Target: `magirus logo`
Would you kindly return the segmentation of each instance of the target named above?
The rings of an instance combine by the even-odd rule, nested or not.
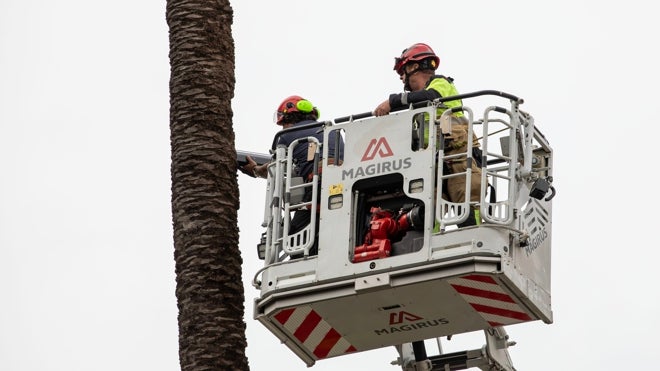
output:
[[[394,312],[389,314],[389,326],[384,328],[374,330],[376,335],[385,335],[424,329],[437,326],[445,325],[449,323],[449,320],[445,318],[430,319],[426,319],[410,312],[402,311]]]
[[[378,155],[382,158],[386,157],[393,156],[393,153],[390,146],[385,137],[381,137],[378,139],[372,138],[365,152],[362,157],[361,162],[365,161],[372,160]]]
[[[423,318],[405,311],[398,311],[400,312],[396,312],[390,313],[390,317],[389,322],[390,325],[402,323],[405,321],[412,321],[410,322],[416,321],[424,319]]]
[[[412,167],[412,160],[409,156],[405,158],[401,158],[373,163],[366,166],[360,166],[342,170],[342,180],[366,177],[399,171]],[[361,159],[361,162],[373,160],[377,157],[384,158],[394,156],[394,153],[385,137],[371,139]]]

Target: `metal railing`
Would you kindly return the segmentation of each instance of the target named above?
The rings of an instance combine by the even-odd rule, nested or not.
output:
[[[318,172],[321,146],[319,140],[314,137],[306,137],[294,140],[288,147],[281,146],[276,148],[274,159],[268,166],[268,173],[266,199],[266,204],[262,226],[266,227],[265,263],[267,265],[282,261],[293,255],[301,255],[308,256],[315,239],[318,207]],[[311,181],[300,180],[296,176],[296,165],[293,160],[293,154],[295,146],[306,143],[315,143],[314,164],[313,176]],[[290,234],[292,214],[302,210],[309,210],[310,216],[310,223],[297,232]],[[310,193],[312,198],[303,196]]]

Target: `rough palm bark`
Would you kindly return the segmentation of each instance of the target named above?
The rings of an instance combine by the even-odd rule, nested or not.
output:
[[[234,92],[234,46],[231,31],[233,11],[228,0],[207,1],[201,0],[167,0],[166,17],[170,32],[170,107],[172,199],[176,280],[176,291],[179,313],[179,354],[181,369],[185,371],[218,370],[249,370],[245,349],[244,296],[241,273],[242,262],[238,246],[237,210],[239,206],[231,102]]]

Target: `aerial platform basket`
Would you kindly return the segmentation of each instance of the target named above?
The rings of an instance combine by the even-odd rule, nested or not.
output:
[[[452,110],[442,110],[442,100],[381,117],[362,114],[319,124],[324,131],[325,144],[333,130],[344,140],[344,153],[329,154],[327,146],[315,145],[317,169],[322,169],[321,184],[294,182],[295,167],[289,155],[297,142],[286,148],[273,148],[269,172],[263,225],[266,229],[259,251],[266,264],[256,275],[253,283],[261,293],[254,303],[254,316],[309,366],[321,359],[433,338],[539,320],[552,323],[550,279],[552,217],[552,148],[534,125],[532,116],[519,110],[520,99],[502,92],[484,91],[453,97],[462,98],[465,106]],[[470,143],[463,156],[445,153],[444,133],[460,123],[450,117],[461,111],[470,134],[481,135],[479,151]],[[469,201],[470,187],[466,185],[467,201],[457,203],[446,201],[442,194],[447,178],[481,176],[480,201]],[[380,240],[365,242],[365,235],[374,229],[375,210],[394,210],[392,220],[408,221],[391,235]],[[494,96],[506,98],[508,107],[488,106],[480,119],[475,119],[468,103],[472,97]],[[292,213],[303,208],[319,216],[305,229],[290,235],[288,227]],[[449,174],[441,164],[449,160],[481,162],[481,174],[468,168],[462,174]],[[474,208],[480,211],[481,225],[457,228]],[[301,187],[309,187],[318,204],[298,196]],[[318,226],[318,254],[310,254],[317,233],[316,222]]]

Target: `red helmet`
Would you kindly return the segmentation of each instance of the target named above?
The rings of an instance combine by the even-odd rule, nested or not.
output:
[[[284,99],[277,109],[274,116],[274,121],[279,125],[283,125],[283,122],[285,115],[295,112],[300,112],[304,114],[308,114],[310,113],[315,115],[317,119],[320,115],[319,110],[309,101],[301,97],[296,95],[292,95]]]
[[[422,68],[431,68],[435,70],[439,65],[440,59],[428,45],[423,43],[416,43],[406,49],[404,49],[400,57],[395,58],[394,70],[400,75],[402,76],[405,65],[411,62],[419,62],[428,60],[428,63]]]

